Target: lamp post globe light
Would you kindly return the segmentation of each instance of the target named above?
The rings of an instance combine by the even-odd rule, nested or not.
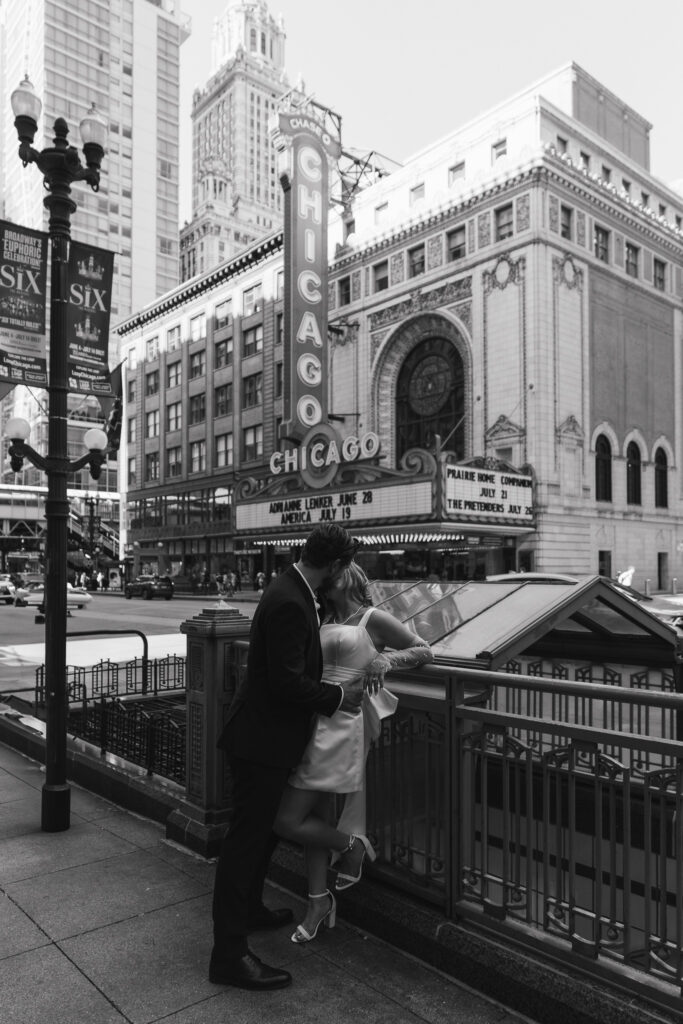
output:
[[[13,472],[20,471],[25,457],[47,475],[48,492],[46,506],[45,667],[46,688],[46,774],[42,794],[41,828],[52,833],[70,828],[70,789],[66,780],[66,749],[68,702],[66,674],[66,637],[67,533],[69,506],[67,495],[67,477],[89,464],[91,476],[97,480],[107,455],[107,435],[102,429],[92,428],[83,436],[88,453],[74,462],[68,461],[67,434],[67,347],[68,261],[71,215],[78,209],[70,194],[72,183],[84,181],[97,192],[108,125],[93,106],[80,123],[85,167],[81,162],[76,148],[68,144],[68,125],[61,117],[54,122],[54,145],[38,151],[32,147],[42,104],[27,76],[10,98],[20,144],[18,153],[24,167],[33,162],[43,176],[47,193],[43,201],[48,211],[51,260],[51,285],[48,392],[49,396],[48,454],[44,457],[28,444],[30,429],[28,422],[17,418],[9,420],[4,431],[10,442],[9,453]]]

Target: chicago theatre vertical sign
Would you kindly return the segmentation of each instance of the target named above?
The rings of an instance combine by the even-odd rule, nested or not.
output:
[[[284,191],[285,293],[285,363],[284,412],[281,437],[297,443],[314,427],[327,419],[327,235],[330,165],[340,157],[340,145],[317,119],[300,111],[279,112],[274,141],[278,154],[280,180]]]

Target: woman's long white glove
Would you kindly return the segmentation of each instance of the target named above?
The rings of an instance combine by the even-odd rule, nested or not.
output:
[[[367,668],[364,680],[365,689],[371,693],[377,693],[384,684],[384,678],[387,672],[396,669],[405,669],[418,667],[429,662],[433,661],[433,653],[430,647],[424,642],[418,642],[413,646],[400,650],[385,652],[378,654]]]

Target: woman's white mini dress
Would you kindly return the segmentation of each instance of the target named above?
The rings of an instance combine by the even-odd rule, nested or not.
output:
[[[363,790],[366,758],[371,740],[380,734],[381,720],[394,712],[398,703],[397,697],[382,688],[377,695],[364,694],[361,713],[337,711],[331,717],[316,715],[312,734],[300,763],[289,779],[289,784],[295,788],[338,793],[351,793]],[[323,681],[337,683],[362,675],[378,653],[366,628],[367,622],[374,609],[369,607],[357,625],[328,623],[321,626],[320,635],[323,658]]]

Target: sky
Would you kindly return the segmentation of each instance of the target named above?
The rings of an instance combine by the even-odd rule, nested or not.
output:
[[[545,0],[473,0],[343,0],[269,0],[270,14],[284,17],[286,36],[285,66],[291,83],[301,72],[308,93],[341,115],[343,148],[378,153],[401,163],[425,147],[572,60],[654,125],[650,135],[652,174],[666,182],[683,179],[683,64],[679,56],[683,39],[683,4],[678,0],[651,0],[633,7],[618,0],[573,0],[567,4]],[[180,203],[181,223],[191,217],[191,101],[194,88],[204,86],[210,74],[210,48],[213,19],[225,9],[228,0],[181,0],[181,7],[192,17],[192,34],[181,48],[181,138]]]

